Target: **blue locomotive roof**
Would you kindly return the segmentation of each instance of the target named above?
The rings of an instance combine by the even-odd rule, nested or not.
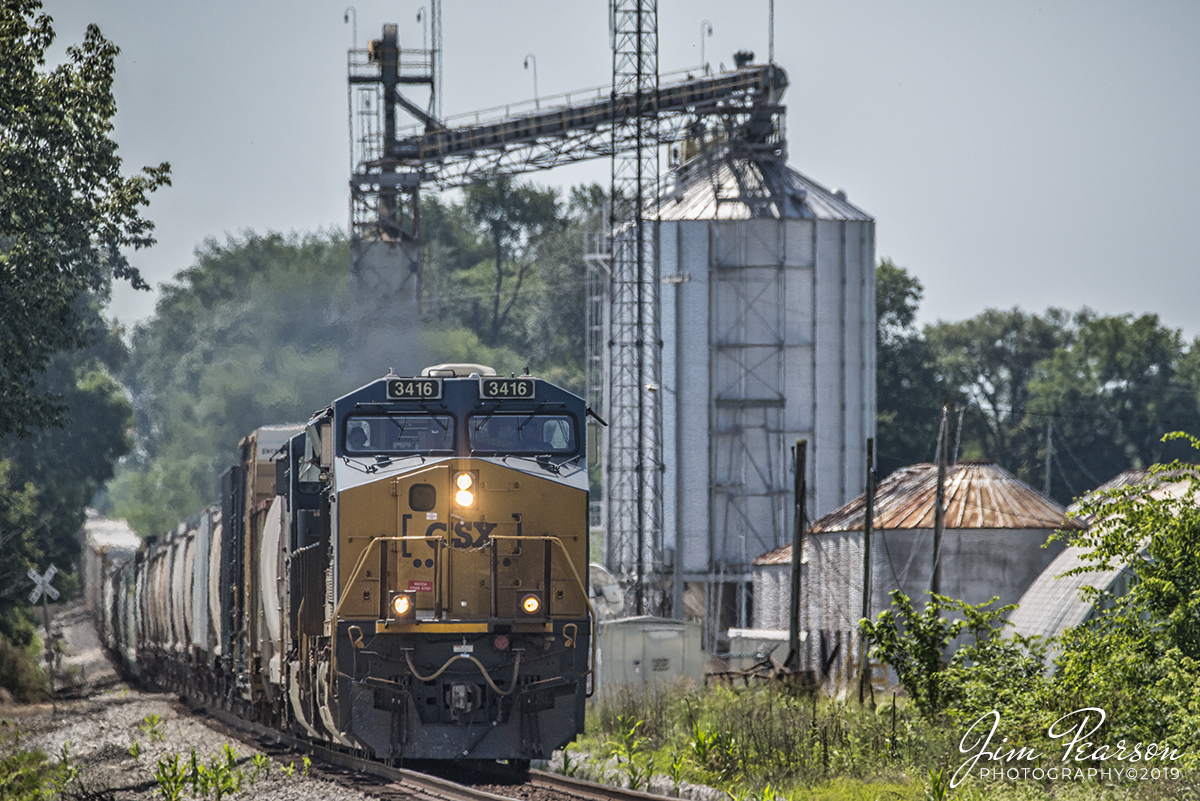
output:
[[[370,383],[336,400],[333,406],[338,456],[345,455],[343,439],[347,432],[347,418],[359,419],[363,415],[403,416],[405,420],[428,416],[432,434],[451,416],[463,435],[452,438],[454,450],[461,455],[470,455],[469,437],[465,428],[466,420],[473,415],[477,418],[494,414],[498,417],[511,413],[527,415],[567,415],[575,419],[575,427],[581,428],[584,422],[586,405],[583,399],[547,381],[531,376],[411,377],[389,375]],[[575,453],[579,449],[572,444],[570,451]],[[571,442],[578,442],[579,436],[572,436]]]

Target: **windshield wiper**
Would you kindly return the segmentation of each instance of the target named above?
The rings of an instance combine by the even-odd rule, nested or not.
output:
[[[541,402],[526,419],[518,424],[517,433],[518,431],[518,439],[521,432],[526,425],[538,414],[539,414],[546,405],[546,402]]]
[[[473,430],[477,432],[486,424],[499,408],[498,404],[493,408],[475,425]]]
[[[408,422],[404,418],[398,418],[403,422],[397,422],[397,418],[388,414],[388,418],[398,430],[397,438],[402,437]]]

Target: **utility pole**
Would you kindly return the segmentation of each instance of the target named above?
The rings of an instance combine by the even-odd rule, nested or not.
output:
[[[949,402],[944,400],[937,444],[937,479],[935,509],[932,570],[930,591],[935,594],[941,594],[941,566],[940,562],[944,525],[945,487],[947,452]]]
[[[1043,493],[1046,497],[1050,497],[1051,487],[1051,469],[1052,447],[1052,429],[1053,417],[1048,417],[1046,425],[1046,432],[1045,436],[1046,446],[1044,487]]]
[[[870,600],[872,587],[871,582],[872,548],[875,483],[874,458],[874,438],[867,438],[867,478],[865,498],[864,543],[862,608],[862,619],[870,620],[871,615]],[[869,658],[865,638],[860,637],[860,677],[859,698],[860,704],[864,703],[866,685],[869,680]]]
[[[783,667],[793,671],[798,671],[800,662],[800,640],[799,621],[803,538],[805,532],[806,500],[806,439],[798,439],[793,449],[794,475],[794,519],[791,570],[791,589],[789,613],[789,651]]]

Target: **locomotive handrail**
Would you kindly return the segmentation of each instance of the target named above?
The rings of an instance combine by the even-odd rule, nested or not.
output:
[[[497,540],[521,540],[551,542],[558,545],[561,550],[582,593],[589,612],[589,617],[594,623],[595,617],[595,612],[590,602],[586,588],[569,554],[560,538],[546,535],[542,536],[536,535],[492,535],[490,538],[493,542]],[[546,592],[549,593],[549,587],[545,587]]]
[[[588,673],[593,676],[593,693],[596,664],[596,649],[594,639],[596,635],[596,620],[594,607],[591,603],[584,583],[565,545],[560,538],[551,536],[527,535],[494,535],[490,537],[494,553],[496,540],[540,541],[555,544],[561,550],[565,560],[582,593],[587,608],[593,634],[593,639],[590,656],[591,666]],[[361,552],[349,579],[346,583],[333,614],[333,625],[336,630],[342,606],[349,595],[350,587],[354,584],[365,564],[367,556],[375,544],[392,541],[426,541],[426,537],[422,535],[410,535],[406,536],[386,536],[374,537]],[[332,666],[336,671],[336,647],[332,655]],[[495,584],[495,576],[493,571],[492,580],[493,588]],[[496,615],[496,610],[492,609],[492,615]],[[546,586],[547,595],[550,588]]]
[[[493,542],[500,539],[515,540],[528,540],[550,542],[558,545],[583,595],[591,623],[592,637],[590,658],[591,666],[589,672],[593,678],[593,692],[588,694],[589,698],[594,692],[595,687],[596,653],[596,636],[597,636],[595,611],[588,597],[586,586],[582,580],[563,542],[558,537],[529,535],[495,535],[491,537]],[[550,588],[546,586],[545,590],[548,598]],[[493,575],[493,586],[495,583],[495,576]]]
[[[349,589],[355,582],[364,565],[367,556],[375,544],[390,541],[426,540],[425,536],[413,535],[407,536],[388,536],[374,537],[362,551],[349,580],[347,581],[334,611],[332,623],[333,631],[333,638],[336,642],[336,632],[341,608],[349,594]],[[337,674],[337,648],[333,647],[331,651],[331,669],[333,673]]]
[[[386,536],[374,537],[361,552],[349,579],[346,583],[333,614],[334,625],[340,616],[340,609],[349,595],[350,587],[356,582],[365,562],[366,558],[375,544],[390,541],[427,541],[426,537],[422,535],[409,535],[405,536]]]

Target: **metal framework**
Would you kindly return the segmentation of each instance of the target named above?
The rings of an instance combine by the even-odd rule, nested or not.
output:
[[[353,237],[393,240],[418,239],[418,202],[421,175],[399,169],[400,165],[386,155],[397,149],[397,107],[422,120],[426,126],[437,129],[442,127],[432,113],[437,97],[435,68],[441,4],[434,2],[433,26],[435,33],[435,48],[430,50],[400,49],[398,41],[398,27],[394,24],[385,25],[380,39],[371,41],[366,50],[350,50],[348,61],[351,113],[352,168],[351,189],[351,224]],[[412,85],[427,86],[430,94],[429,111],[422,109],[403,94],[401,88]],[[403,196],[408,196],[412,208],[405,214]]]
[[[608,373],[608,333],[610,329],[609,310],[609,290],[611,279],[611,226],[609,222],[609,209],[601,208],[593,211],[586,220],[584,256],[586,269],[586,343],[585,360],[586,399],[589,408],[607,415],[606,377]],[[595,462],[595,454],[606,453],[606,429],[593,420],[589,420],[588,441],[592,453],[588,460]],[[603,500],[592,499],[589,505],[589,528],[602,532],[607,530],[607,507]]]
[[[638,615],[648,612],[662,613],[661,587],[648,586],[647,577],[662,575],[662,470],[661,405],[656,387],[661,381],[661,337],[659,321],[659,274],[656,251],[658,229],[646,211],[658,205],[658,110],[650,100],[658,97],[657,0],[612,0],[614,98],[623,97],[632,100],[628,113],[614,125],[611,200],[613,227],[609,380],[611,394],[608,411],[612,428],[606,450],[608,526],[606,544],[608,567],[630,581],[632,609]]]
[[[613,87],[567,97],[559,106],[546,99],[525,110],[501,109],[489,120],[480,112],[452,122],[439,119],[440,4],[434,0],[431,50],[400,50],[396,25],[388,25],[366,51],[351,51],[349,66],[352,140],[351,227],[356,276],[370,269],[408,269],[415,277],[418,303],[421,253],[419,193],[422,187],[444,189],[598,157],[613,158],[608,247],[588,247],[588,399],[611,423],[604,435],[605,501],[600,517],[606,525],[606,561],[628,586],[632,610],[663,614],[669,610],[669,566],[664,564],[662,495],[661,348],[656,210],[659,193],[659,155],[662,144],[700,141],[710,134],[725,147],[751,148],[756,124],[773,125],[782,108],[773,105],[787,84],[785,73],[773,65],[746,66],[718,75],[685,75],[660,86],[658,69],[656,0],[612,0]],[[428,109],[423,109],[403,94],[412,85],[429,88]],[[401,252],[398,258],[365,258],[368,248],[382,242]],[[398,110],[418,120],[418,128],[402,131],[397,125]],[[756,203],[753,190],[747,189],[728,199]]]
[[[749,626],[748,577],[754,557],[778,547],[787,531],[787,498],[789,493],[784,420],[786,367],[785,245],[781,226],[771,226],[771,241],[718,249],[710,267],[709,384],[711,391],[709,421],[710,529],[720,557],[717,573],[737,582],[732,613],[738,627]],[[745,264],[739,256],[751,249],[763,254],[762,263]],[[711,641],[715,642],[721,614],[710,614]],[[711,611],[718,612],[724,604],[719,598]],[[719,595],[725,589],[723,583],[716,588]],[[743,229],[741,237],[754,235]]]
[[[746,114],[787,83],[782,70],[769,65],[756,65],[717,75],[696,77],[686,72],[637,96],[618,77],[615,85],[540,100],[540,108],[511,105],[443,120],[445,127],[404,133],[384,154],[360,163],[362,174],[398,168],[418,173],[420,182],[433,189],[444,189],[594,158],[615,156],[636,149],[639,130],[633,119],[642,117],[641,135],[643,146],[657,146],[685,139],[698,121],[710,115]],[[651,118],[657,118],[657,124],[647,124]]]

